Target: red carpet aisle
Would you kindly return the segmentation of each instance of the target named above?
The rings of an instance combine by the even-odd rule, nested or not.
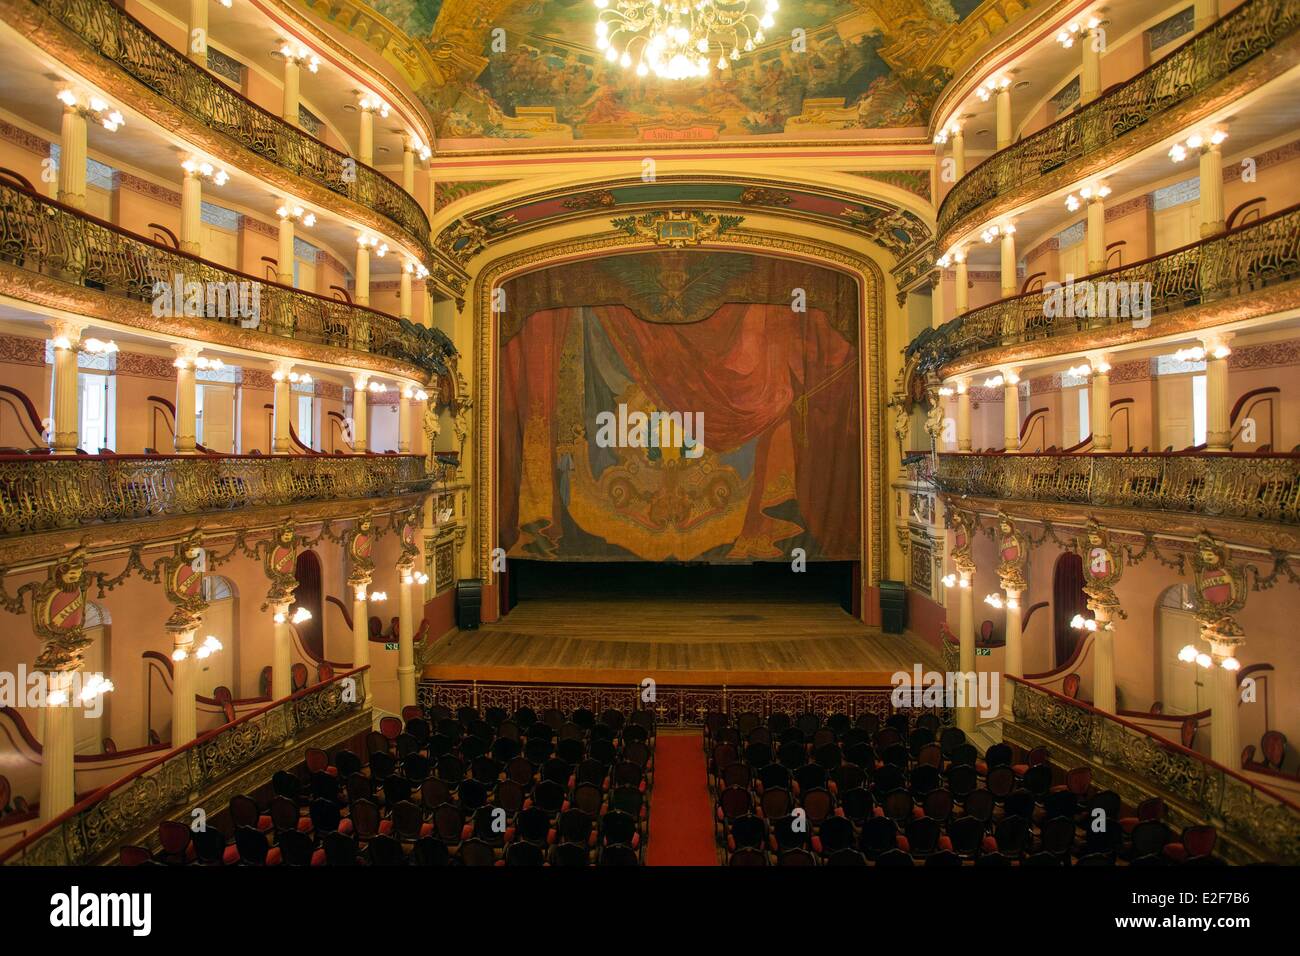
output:
[[[658,733],[655,750],[655,774],[651,805],[650,834],[647,863],[652,866],[716,866],[717,858],[712,823],[712,804],[708,792],[706,763],[700,732],[678,733]]]

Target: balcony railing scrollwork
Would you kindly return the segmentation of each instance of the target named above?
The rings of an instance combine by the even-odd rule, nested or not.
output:
[[[1035,291],[1000,300],[969,311],[937,329],[923,331],[908,347],[909,358],[917,353],[920,371],[934,371],[962,356],[988,349],[1012,347],[1077,333],[1130,325],[1136,328],[1160,324],[1151,318],[1214,302],[1225,302],[1252,292],[1300,278],[1300,204],[1223,233],[1138,262]]]
[[[420,249],[429,263],[433,260],[428,219],[416,200],[393,180],[293,126],[249,100],[194,63],[109,0],[29,0],[91,45],[96,52],[184,113],[280,167],[374,211],[393,222]]]
[[[1292,525],[1300,523],[1300,455],[1215,453],[1189,454],[984,454],[940,454],[937,484],[944,493],[987,498],[1188,513],[1221,518],[1253,520]]]
[[[204,294],[200,318],[287,338],[384,356],[412,363],[431,373],[445,373],[454,347],[444,333],[378,311],[250,276],[152,241],[20,187],[0,182],[0,259],[38,274],[146,303],[158,303],[160,294],[173,292],[178,278],[184,283],[198,283]],[[190,314],[171,295],[168,314]]]
[[[1123,85],[1043,129],[993,154],[967,173],[944,198],[937,219],[937,235],[946,243],[954,225],[985,204],[1034,182],[1049,173],[1099,150],[1217,84],[1231,73],[1292,34],[1300,25],[1300,6],[1292,0],[1249,0]]]
[[[185,746],[169,752],[117,782],[98,791],[0,855],[0,865],[91,865],[144,828],[187,805],[189,801],[258,761],[278,753],[294,742],[364,709],[366,668],[360,668],[282,699],[208,733]]]
[[[425,472],[425,460],[418,455],[373,455],[177,456],[145,455],[62,456],[0,455],[0,537],[78,527],[93,523],[209,513],[241,508],[382,497],[429,489],[437,476]]]

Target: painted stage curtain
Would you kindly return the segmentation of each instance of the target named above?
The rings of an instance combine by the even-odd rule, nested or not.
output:
[[[527,316],[506,340],[500,354],[499,482],[501,543],[511,557],[563,560],[698,560],[726,563],[789,559],[793,548],[803,548],[809,560],[856,560],[859,556],[860,410],[857,348],[820,308],[796,313],[788,303],[723,302],[695,322],[649,322],[622,303],[542,309]],[[702,449],[684,449],[666,438],[664,447],[601,447],[601,413],[616,414],[621,405],[629,413],[676,412],[702,420]]]

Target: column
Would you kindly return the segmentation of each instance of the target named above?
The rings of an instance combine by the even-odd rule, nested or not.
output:
[[[1099,25],[1093,20],[1088,28],[1083,31],[1080,40],[1082,51],[1082,63],[1080,77],[1080,105],[1085,106],[1095,100],[1100,95],[1100,68],[1101,52],[1097,30]]]
[[[972,582],[973,570],[959,570],[959,662],[958,669],[962,678],[976,674],[974,606]],[[956,707],[956,722],[958,727],[969,734],[975,730],[977,708],[974,701],[969,701],[966,706]]]
[[[367,393],[368,375],[361,373],[353,374],[354,387],[353,392],[353,436],[354,454],[365,454],[368,450],[368,397]]]
[[[42,713],[43,718],[40,803],[41,819],[47,822],[74,806],[75,798],[73,757],[75,748],[74,713],[69,699],[72,692],[73,672],[69,671],[46,672],[48,701]]]
[[[960,381],[957,385],[957,449],[959,453],[970,453],[972,449],[971,428],[971,405],[967,385]]]
[[[191,61],[206,69],[207,65],[208,7],[208,0],[189,0],[189,29],[188,56]]]
[[[996,148],[1000,150],[1012,144],[1012,125],[1009,80],[1004,80],[1005,85],[1000,86],[995,94],[996,122]]]
[[[353,668],[368,667],[370,660],[367,591],[371,578],[367,575],[348,581],[354,590],[354,597],[352,614],[353,620]]]
[[[79,392],[78,347],[84,326],[67,320],[46,320],[52,330],[53,354],[50,415],[53,420],[51,446],[55,454],[75,454],[79,446]]]
[[[287,214],[279,218],[277,273],[277,279],[280,284],[292,287],[294,283],[295,233],[294,219],[291,215]],[[291,205],[286,201],[284,208],[288,214]]]
[[[197,449],[197,429],[195,363],[200,350],[196,345],[172,345],[177,357],[173,363],[177,373],[177,385],[175,402],[174,449],[177,454],[194,454]]]
[[[410,453],[427,458],[428,452],[424,427],[424,418],[428,396],[423,390],[417,390],[413,397],[410,411],[411,423],[411,432],[408,440]],[[433,506],[429,505],[425,510],[431,510]]]
[[[413,322],[427,328],[431,327],[432,301],[431,287],[433,282],[427,276],[422,282],[418,292],[414,293],[419,304],[413,316]]]
[[[1007,453],[1019,452],[1020,447],[1020,437],[1019,378],[1017,373],[1009,369],[1004,375],[1004,448]]]
[[[78,209],[85,209],[86,197],[87,128],[85,113],[77,105],[65,105],[62,116],[61,131],[61,148],[58,172],[58,201]]]
[[[194,650],[195,628],[190,628],[172,630],[174,648],[172,658],[172,720],[171,747],[178,748],[193,741],[197,737],[196,696],[197,677]]]
[[[1017,267],[1015,241],[1014,237],[1015,229],[1013,225],[1007,224],[1000,229],[1001,278],[1001,297],[1006,298],[1014,296],[1018,293]]]
[[[1195,0],[1194,9],[1194,30],[1198,32],[1211,24],[1219,18],[1219,5],[1218,0]]]
[[[292,387],[289,378],[292,363],[282,362],[275,365],[272,375],[273,383],[273,431],[272,454],[290,454],[292,450],[291,430],[292,414]]]
[[[299,124],[299,102],[300,66],[296,56],[289,54],[284,56],[285,63],[282,114],[282,119],[296,129]]]
[[[967,257],[964,249],[959,249],[954,252],[955,270],[955,315],[960,315],[969,310],[969,287]]]
[[[409,262],[401,271],[399,279],[399,316],[410,321],[412,312],[412,267]]]
[[[1109,194],[1109,187],[1097,187],[1092,190],[1092,194],[1086,199],[1086,224],[1085,228],[1087,267],[1090,274],[1100,273],[1105,270],[1106,260],[1104,205],[1104,197]]]
[[[1211,756],[1213,760],[1232,768],[1240,767],[1241,751],[1239,725],[1239,711],[1240,699],[1237,680],[1238,666],[1235,655],[1241,640],[1223,640],[1221,634],[1202,628],[1202,636],[1210,645],[1213,664],[1209,676],[1211,686]]]
[[[1112,444],[1110,413],[1110,387],[1109,376],[1110,366],[1103,355],[1090,361],[1093,371],[1090,383],[1090,409],[1092,440],[1092,451],[1097,452],[1107,452],[1111,450]]]
[[[1113,715],[1116,711],[1114,640],[1110,608],[1089,603],[1089,607],[1093,612],[1098,627],[1094,635],[1094,669],[1093,706],[1099,710]]]
[[[403,144],[402,171],[402,181],[403,189],[414,198],[415,192],[415,154],[410,134],[404,135]]]
[[[1019,600],[1022,592],[1018,589],[1007,587],[1003,587],[1006,594],[1005,610],[1006,614],[1005,629],[1004,677],[1023,677],[1022,615]],[[1010,719],[1012,715],[1013,688],[1008,680],[1003,682],[1002,713],[1004,719]]]
[[[180,247],[182,251],[196,255],[201,255],[201,201],[202,188],[200,175],[196,169],[183,171],[181,198],[181,214]]]
[[[290,603],[273,604],[274,617],[272,675],[272,688],[271,695],[273,700],[280,700],[290,695],[292,691],[292,673],[290,619]]]
[[[413,591],[416,586],[413,574],[414,565],[398,566],[400,578],[399,591],[399,616],[398,663],[399,703],[402,708],[417,703],[413,638],[415,629],[415,618],[413,612]]]
[[[939,328],[948,318],[943,307],[944,303],[943,294],[943,268],[938,268],[934,271],[931,286],[931,328]]]
[[[1206,368],[1207,438],[1206,451],[1225,452],[1231,450],[1232,431],[1230,423],[1231,401],[1228,383],[1228,357],[1231,353],[1226,343],[1230,337],[1223,335],[1204,340]]]
[[[965,175],[964,133],[960,125],[954,125],[951,135],[953,167],[955,179],[959,181]]]
[[[1221,148],[1222,134],[1216,133],[1208,137],[1201,148],[1199,166],[1201,227],[1200,232],[1201,238],[1207,238],[1226,230],[1224,203]]]
[[[370,250],[368,244],[363,243],[364,237],[359,237],[356,257],[355,284],[353,299],[356,305],[369,306],[370,266]]]
[[[373,166],[373,141],[374,111],[363,105],[358,108],[360,119],[360,126],[358,152],[358,159],[360,163],[369,166]]]

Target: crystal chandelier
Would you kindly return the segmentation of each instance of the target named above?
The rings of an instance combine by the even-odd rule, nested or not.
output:
[[[765,40],[764,30],[772,27],[779,0],[597,0],[593,0],[599,11],[596,23],[597,45],[610,63],[617,63],[626,68],[635,67],[636,74],[642,77],[652,73],[661,78],[676,79],[707,76],[713,65],[720,70],[728,69],[728,60],[738,60],[742,54],[751,52]],[[751,10],[761,5],[765,8],[762,16]],[[712,54],[719,51],[715,62]]]

